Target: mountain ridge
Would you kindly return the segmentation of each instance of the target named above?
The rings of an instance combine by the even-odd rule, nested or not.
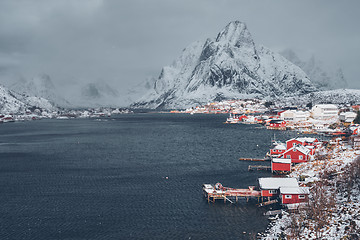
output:
[[[251,34],[248,30],[246,24],[239,21],[232,21],[213,39],[209,38],[205,41],[196,41],[185,48],[180,56],[169,66],[163,67],[159,76],[156,80],[153,87],[140,99],[130,106],[137,108],[169,109],[174,108],[186,108],[195,104],[201,104],[220,98],[259,97],[278,97],[296,94],[305,94],[316,90],[304,71],[280,55],[263,46],[257,46],[253,40]]]

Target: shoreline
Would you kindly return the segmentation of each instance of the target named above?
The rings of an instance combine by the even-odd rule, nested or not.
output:
[[[268,229],[259,235],[261,239],[316,239],[320,238],[333,239],[358,239],[360,227],[360,189],[359,185],[360,163],[360,151],[357,151],[343,144],[339,144],[333,148],[325,150],[324,155],[328,157],[324,160],[316,160],[296,165],[288,176],[297,178],[306,177],[303,183],[310,187],[310,200],[307,208],[299,209],[295,212],[284,214],[279,218],[270,223]]]

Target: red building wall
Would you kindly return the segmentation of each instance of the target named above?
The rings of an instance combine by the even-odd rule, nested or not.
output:
[[[273,155],[277,155],[281,154],[286,150],[283,150],[279,149],[275,151],[275,149],[270,149],[270,154]]]
[[[264,197],[274,197],[279,195],[279,190],[261,190],[261,196]],[[268,191],[276,191],[276,193],[271,193]]]
[[[308,201],[308,195],[300,194],[282,194],[281,196],[282,204],[290,204],[306,202]],[[293,198],[289,199],[285,198],[286,195],[289,195]],[[301,195],[305,196],[305,198],[300,200],[299,195]]]
[[[285,163],[280,163],[272,162],[271,167],[272,167],[272,171],[289,171],[290,173],[291,169],[291,164]]]
[[[296,163],[307,162],[309,157],[310,156],[306,155],[303,153],[297,150],[296,151],[290,150],[283,153],[283,158],[288,158],[288,156],[289,154],[292,162],[292,163]],[[302,156],[302,159],[300,159],[300,156]]]

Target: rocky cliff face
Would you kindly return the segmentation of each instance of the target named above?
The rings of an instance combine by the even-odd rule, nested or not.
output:
[[[237,21],[229,23],[214,39],[208,39],[204,42],[198,41],[185,48],[180,56],[172,65],[164,67],[150,90],[140,99],[132,105],[132,107],[165,109],[176,108],[184,108],[214,100],[229,98],[260,97],[284,97],[292,95],[298,95],[315,91],[314,86],[303,70],[280,55],[262,46],[256,46],[249,31],[244,23]]]

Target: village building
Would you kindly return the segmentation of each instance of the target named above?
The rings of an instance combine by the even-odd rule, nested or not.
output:
[[[276,157],[280,155],[284,152],[286,151],[286,145],[282,143],[277,143],[273,149],[270,149],[270,156],[272,157]]]
[[[346,123],[350,123],[353,122],[357,115],[355,112],[343,112],[339,114],[339,120]]]
[[[273,119],[268,122],[268,124],[267,129],[284,130],[286,130],[286,121],[277,119]]]
[[[273,173],[290,172],[291,170],[291,163],[292,163],[291,159],[281,158],[272,158],[271,163],[271,170]]]
[[[309,112],[293,110],[288,110],[280,112],[280,119],[288,121],[306,121],[310,117],[310,113]]]
[[[312,150],[307,147],[299,145],[296,145],[288,149],[283,153],[278,157],[280,158],[282,158],[291,159],[292,164],[293,163],[297,163],[306,162],[312,159]]]
[[[277,197],[280,195],[280,190],[279,192],[280,187],[298,187],[298,183],[296,178],[274,178],[268,177],[270,178],[259,178],[258,181],[261,194],[262,197],[267,197],[268,199],[272,198]]]
[[[308,202],[309,193],[309,188],[307,187],[280,187],[280,195],[281,203],[291,209],[297,207],[301,204]]]
[[[291,149],[289,148],[296,146],[294,145],[309,146],[315,146],[321,143],[317,140],[319,139],[308,137],[303,137],[301,138],[293,138],[287,141],[286,142],[286,149]]]
[[[326,119],[338,116],[338,112],[339,110],[337,106],[333,104],[319,104],[314,106],[313,105],[311,112],[313,118],[316,119]]]

